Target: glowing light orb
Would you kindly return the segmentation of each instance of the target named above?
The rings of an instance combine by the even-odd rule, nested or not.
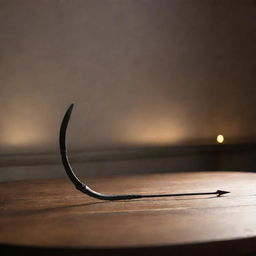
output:
[[[224,141],[224,136],[222,135],[218,135],[217,138],[217,142],[219,143],[223,143]]]

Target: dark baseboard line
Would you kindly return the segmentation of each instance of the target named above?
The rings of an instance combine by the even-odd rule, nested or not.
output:
[[[152,147],[132,149],[125,149],[90,152],[81,150],[79,151],[73,151],[69,153],[70,159],[73,163],[93,162],[122,161],[140,159],[173,158],[181,157],[185,159],[187,157],[200,157],[202,158],[211,156],[224,162],[225,156],[248,156],[254,154],[256,155],[256,143],[245,143],[243,144],[225,144],[203,145],[187,145],[163,147]],[[7,166],[22,166],[60,164],[60,157],[57,151],[56,153],[47,153],[11,155],[2,155],[0,159],[0,167]]]

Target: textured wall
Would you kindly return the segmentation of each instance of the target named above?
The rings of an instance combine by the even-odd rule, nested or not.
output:
[[[256,2],[247,0],[235,1],[175,0],[102,0],[23,0],[0,0],[0,105],[1,113],[0,154],[11,154],[49,152],[56,152],[59,124],[66,107],[73,101],[76,105],[69,132],[72,149],[81,149],[92,150],[125,147],[156,146],[195,142],[214,143],[215,135],[219,133],[226,135],[226,141],[231,143],[243,140],[253,140],[256,136],[256,110],[255,106],[256,94],[255,77],[256,57]]]

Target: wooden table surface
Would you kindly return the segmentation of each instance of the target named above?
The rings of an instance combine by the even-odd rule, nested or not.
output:
[[[238,172],[200,172],[196,173],[162,174],[139,175],[88,179],[87,184],[92,188],[98,191],[108,193],[173,193],[210,192],[219,189],[232,192],[221,197],[209,196],[194,196],[163,198],[141,199],[126,201],[102,201],[91,198],[75,189],[69,180],[65,179],[17,181],[0,183],[0,238],[1,250],[7,253],[18,252],[25,255],[41,254],[46,255],[151,255],[159,254],[166,255],[207,255],[256,255],[256,173]]]

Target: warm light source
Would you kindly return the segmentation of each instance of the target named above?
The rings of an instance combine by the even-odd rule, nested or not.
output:
[[[217,138],[217,142],[219,143],[223,143],[224,141],[224,136],[222,135],[218,135]]]

